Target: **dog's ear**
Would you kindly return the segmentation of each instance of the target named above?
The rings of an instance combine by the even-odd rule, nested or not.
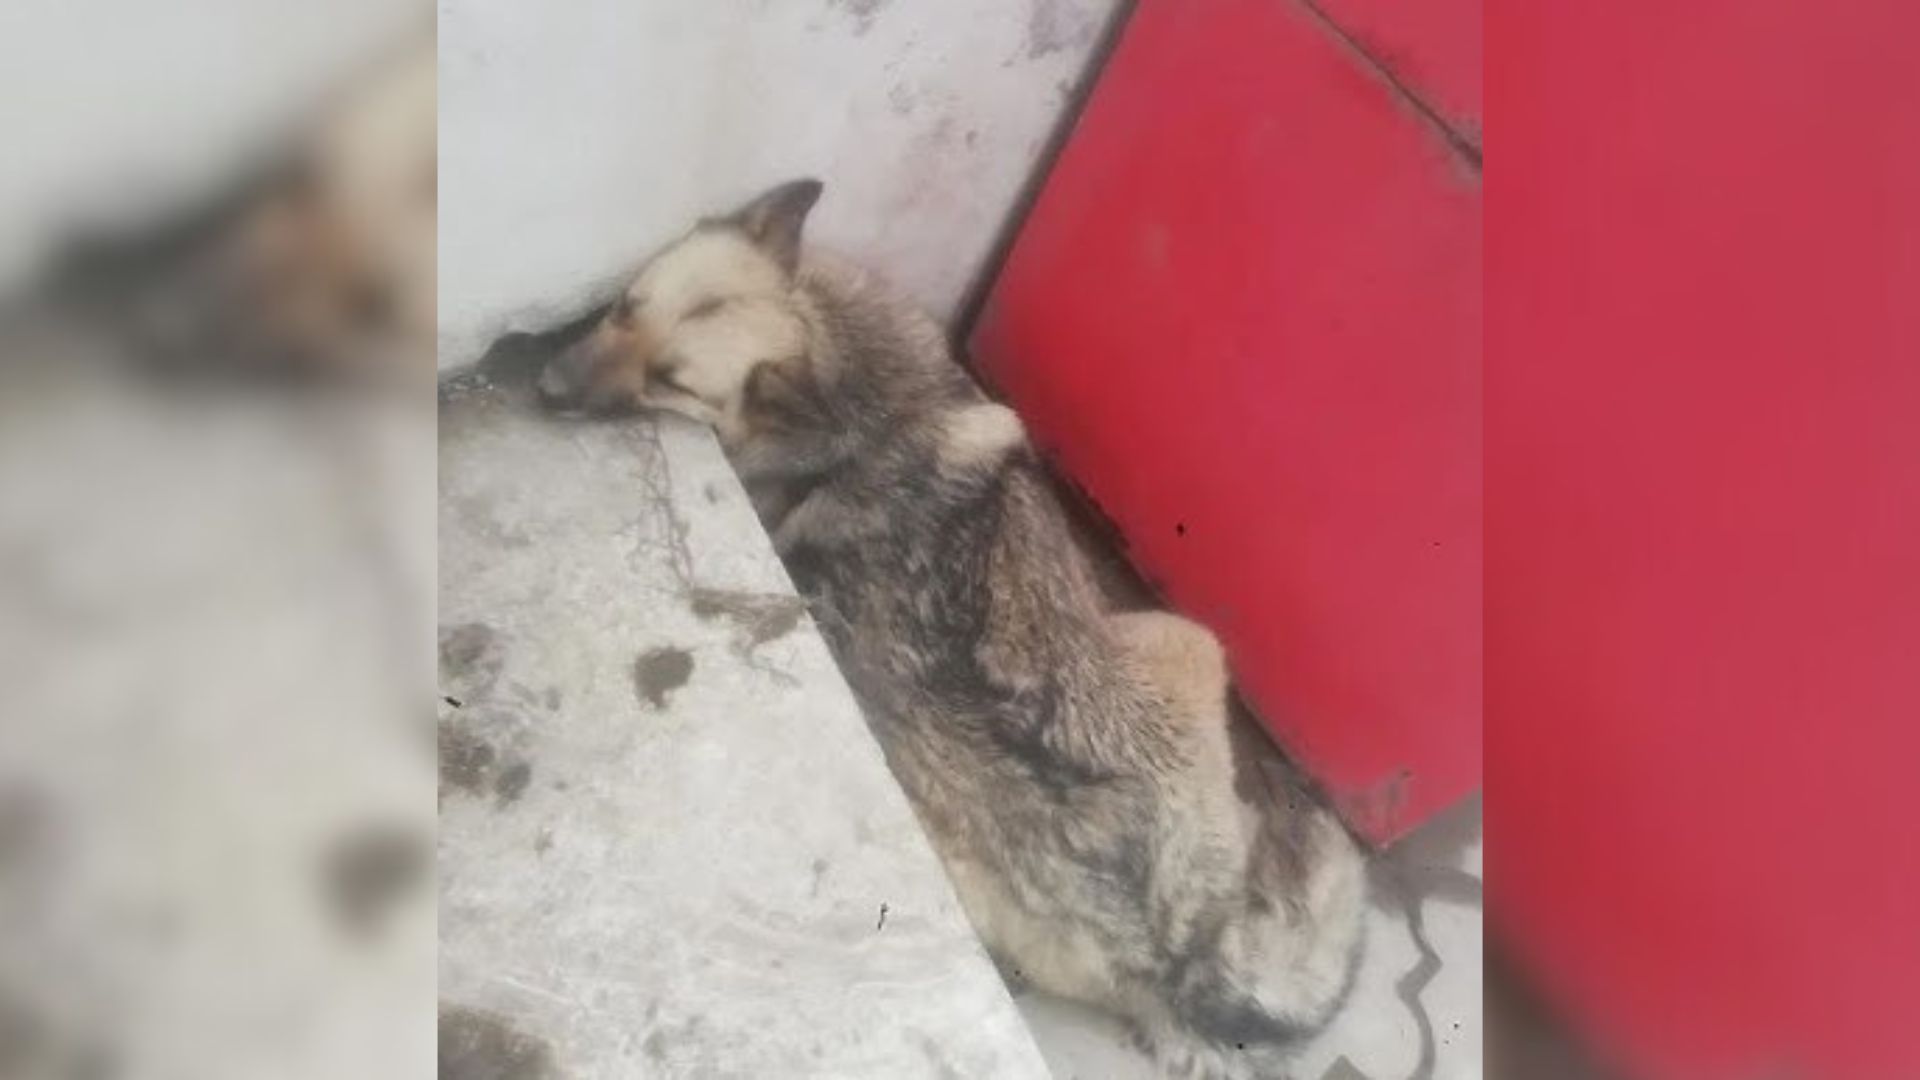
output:
[[[790,274],[798,265],[802,230],[807,216],[821,195],[824,185],[818,180],[809,178],[791,181],[775,187],[746,204],[729,219],[763,249],[773,256]]]

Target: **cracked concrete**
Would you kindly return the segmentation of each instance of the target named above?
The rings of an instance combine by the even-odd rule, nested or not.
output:
[[[455,730],[466,782],[442,799],[440,854],[442,1015],[487,1017],[513,1034],[496,1038],[470,1024],[452,1034],[462,1048],[499,1046],[501,1075],[629,1076],[1046,1077],[1045,1065],[991,964],[976,941],[919,826],[709,432],[672,419],[564,420],[538,412],[497,371],[465,377],[443,391],[441,418],[442,746]]]

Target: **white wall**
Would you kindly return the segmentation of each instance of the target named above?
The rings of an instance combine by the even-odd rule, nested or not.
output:
[[[722,211],[771,183],[803,174],[828,183],[810,235],[880,269],[941,315],[949,315],[981,263],[1112,10],[1113,0],[440,0],[440,365],[473,362],[502,332],[548,328],[603,299],[647,253],[700,215]]]

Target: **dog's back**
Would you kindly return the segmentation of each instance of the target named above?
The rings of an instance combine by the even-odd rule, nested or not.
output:
[[[802,278],[826,342],[822,398],[857,403],[862,424],[880,418],[853,456],[788,500],[770,525],[899,775],[940,849],[971,916],[1002,961],[1043,989],[1115,1008],[1141,1025],[1170,1068],[1194,1075],[1232,1075],[1321,1025],[1345,993],[1358,943],[1362,877],[1352,843],[1324,811],[1309,805],[1252,812],[1235,797],[1225,714],[1226,672],[1217,642],[1199,626],[1165,613],[1109,613],[1071,536],[1069,523],[1014,416],[976,390],[919,313],[891,302],[863,277],[829,267]]]
[[[1326,1020],[1343,996],[1360,933],[1360,860],[1342,830],[1317,806],[1252,811],[1236,798],[1225,710],[1228,677],[1218,642],[1201,627],[1168,613],[1107,610],[1015,414],[987,400],[951,357],[939,326],[856,270],[801,255],[801,228],[823,185],[803,179],[776,186],[728,216],[706,220],[652,258],[594,327],[541,372],[538,390],[550,407],[605,412],[639,406],[670,409],[712,426],[745,484],[923,820],[980,934],[1013,976],[1120,1013],[1153,1042],[1169,1074],[1199,1078],[1276,1074],[1275,1055]]]

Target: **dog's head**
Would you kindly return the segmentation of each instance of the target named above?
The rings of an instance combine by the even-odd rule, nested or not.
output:
[[[738,436],[757,396],[776,392],[806,364],[807,327],[793,300],[803,222],[823,189],[817,180],[796,180],[771,189],[730,216],[704,221],[652,258],[588,334],[545,367],[538,380],[539,395],[552,408],[615,414],[639,408],[666,408],[714,426],[724,441]]]
[[[165,359],[197,368],[210,365],[263,374],[332,377],[431,373],[434,350],[437,194],[435,49],[430,41],[409,51],[318,118],[288,159],[262,163],[263,172],[180,239],[183,246],[165,278],[129,312],[134,332]]]

